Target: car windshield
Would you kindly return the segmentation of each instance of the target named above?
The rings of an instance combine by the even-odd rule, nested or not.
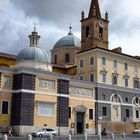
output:
[[[46,129],[42,129],[40,130],[38,131],[41,132],[42,132]]]

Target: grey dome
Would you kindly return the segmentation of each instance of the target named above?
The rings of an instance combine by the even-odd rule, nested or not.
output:
[[[81,47],[80,39],[75,36],[70,32],[67,36],[64,37],[57,41],[53,48],[57,48],[68,47]]]
[[[43,49],[38,47],[29,47],[27,48],[26,48],[20,51],[16,58],[17,61],[30,60],[32,60],[42,62],[48,62],[48,56],[47,52]]]

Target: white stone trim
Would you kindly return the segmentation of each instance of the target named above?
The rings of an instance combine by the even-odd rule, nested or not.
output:
[[[121,103],[123,103],[121,96],[118,94],[112,94],[110,98],[110,102],[112,102],[112,99],[114,95],[117,95],[120,99]]]
[[[135,105],[131,104],[119,103],[112,102],[108,101],[103,101],[99,100],[95,102],[101,103],[114,105],[119,105],[128,106],[132,106],[133,107]]]
[[[69,98],[70,96],[71,95],[60,94],[62,93],[57,93],[57,97],[65,97]]]
[[[68,98],[71,100],[75,100],[88,102],[96,102],[96,100],[92,99],[79,98],[73,97]]]
[[[71,100],[83,101],[87,102],[91,102],[95,103],[95,102],[107,104],[117,105],[130,106],[134,107],[136,105],[132,104],[121,103],[117,103],[109,101],[98,100],[92,99],[81,98],[73,97],[72,96],[59,93],[53,92],[48,93],[50,92],[44,92],[29,90],[22,89],[18,90],[6,90],[0,89],[0,92],[14,93],[18,93],[22,92],[26,93],[39,94],[47,95],[57,97],[66,97],[70,99]]]

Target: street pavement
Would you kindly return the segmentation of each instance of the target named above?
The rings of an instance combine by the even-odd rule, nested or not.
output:
[[[140,140],[140,135],[129,135],[125,138],[124,138],[121,136],[115,136],[114,140],[136,140]],[[8,140],[28,140],[28,138],[26,137],[8,137]],[[51,139],[44,137],[45,138],[41,138],[33,137],[32,140],[49,140]],[[55,140],[68,140],[68,138],[64,138],[59,137],[55,138],[53,139]],[[102,137],[102,140],[113,140],[111,137]],[[94,137],[94,138],[91,139],[93,140],[99,140],[99,138],[98,137]],[[79,138],[77,138],[77,140],[82,140]],[[0,140],[2,140],[2,138],[0,138]],[[91,140],[90,138],[89,140]]]

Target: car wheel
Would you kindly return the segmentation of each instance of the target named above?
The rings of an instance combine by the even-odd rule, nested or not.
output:
[[[53,132],[52,136],[56,136],[55,132],[54,134]]]
[[[41,134],[39,134],[39,137],[43,137],[43,135]]]

